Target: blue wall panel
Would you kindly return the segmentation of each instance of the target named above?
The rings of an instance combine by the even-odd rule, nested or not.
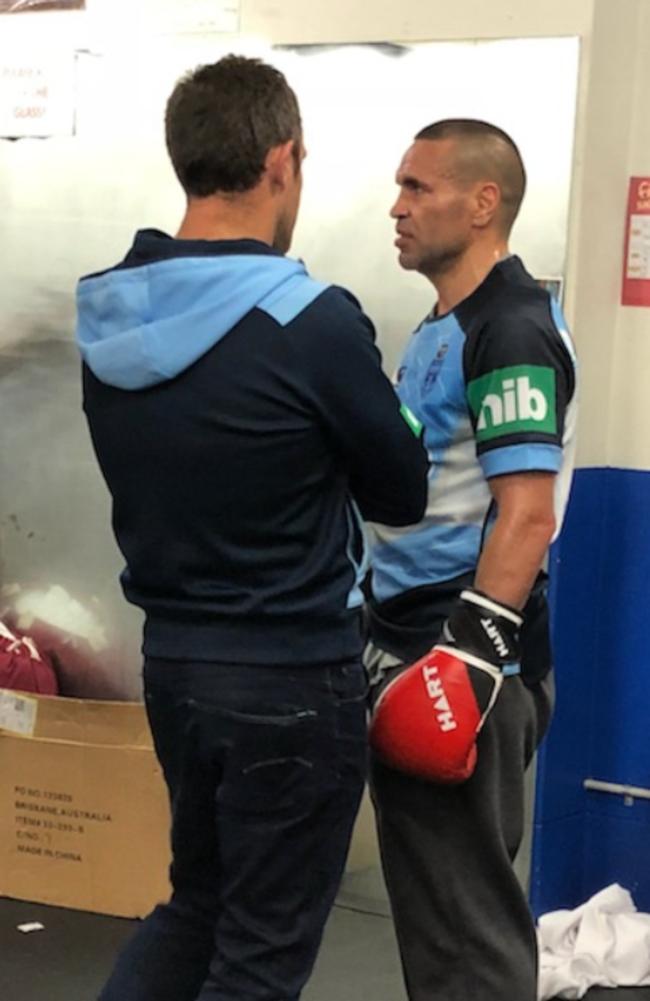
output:
[[[582,893],[585,899],[612,882],[617,882],[630,891],[639,910],[650,911],[650,867],[649,863],[650,829],[650,820],[642,821],[641,801],[637,800],[628,810],[628,816],[618,816],[611,810],[604,809],[588,813],[585,829],[584,883]]]
[[[551,558],[551,597],[558,697],[556,716],[539,758],[536,824],[530,897],[535,913],[579,903],[606,884],[617,880],[635,892],[636,905],[650,911],[650,804],[638,800],[629,808],[619,797],[583,790],[584,778],[650,787],[650,473],[607,468],[577,470],[564,530]]]

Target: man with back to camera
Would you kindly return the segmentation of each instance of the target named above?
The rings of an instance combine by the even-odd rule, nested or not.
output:
[[[430,461],[428,510],[420,524],[398,530],[377,526],[368,614],[370,637],[365,656],[373,693],[371,780],[384,870],[394,916],[407,989],[411,1001],[504,1001],[536,1001],[536,940],[532,917],[512,864],[523,833],[524,772],[547,727],[552,709],[551,657],[543,565],[547,547],[560,527],[571,478],[576,398],[575,356],[560,308],[508,251],[508,238],[525,192],[525,172],[519,151],[508,135],[488,123],[465,119],[441,121],[420,131],[396,172],[399,195],[390,213],[395,221],[400,265],[428,277],[438,293],[438,302],[408,343],[397,378],[397,394],[422,424]]]
[[[149,915],[119,959],[101,1001],[295,1001],[308,978],[342,872],[366,771],[365,685],[359,623],[365,561],[361,516],[401,526],[418,520],[425,510],[427,459],[381,369],[372,326],[348,292],[312,281],[301,262],[287,258],[301,194],[302,129],[297,100],[280,71],[257,60],[230,56],[187,75],[174,89],[166,109],[168,154],[187,197],[187,211],[175,239],[155,230],[139,231],[124,261],[107,271],[81,280],[78,291],[78,337],[83,357],[84,406],[99,464],[112,496],[114,532],[127,564],[122,579],[126,598],[144,609],[144,691],[155,747],[168,785],[172,809],[172,899]]]

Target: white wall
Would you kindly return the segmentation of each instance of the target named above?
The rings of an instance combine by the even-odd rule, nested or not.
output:
[[[457,0],[453,3],[446,0],[373,0],[372,4],[357,0],[242,0],[241,27],[244,32],[261,35],[278,44],[297,44],[363,41],[413,41],[569,35],[587,35],[590,28],[593,0]]]
[[[397,41],[408,42],[572,35],[589,36],[594,0],[488,0],[400,0],[375,0],[371,4],[359,0],[240,0],[240,34],[260,37],[272,44],[313,44]],[[38,15],[40,29],[48,42],[64,35],[87,39],[87,22],[92,19],[103,34],[116,33],[113,24],[120,23],[118,35],[123,44],[128,44],[136,32],[144,10],[156,10],[156,0],[87,0],[87,13],[42,13]],[[9,30],[9,19],[12,34],[23,32],[33,38],[35,14],[4,17],[0,23],[0,34]],[[165,0],[165,7],[184,5],[189,0]],[[611,0],[614,6],[626,0]]]
[[[579,113],[567,273],[567,314],[578,345],[581,369],[581,405],[578,460],[580,465],[626,465],[636,468],[650,468],[650,442],[641,434],[647,406],[643,380],[650,358],[641,331],[649,326],[650,312],[620,306],[625,209],[629,174],[650,171],[648,116],[644,107],[650,83],[648,60],[648,5],[646,0],[595,0],[591,33],[583,52],[582,106]]]
[[[606,453],[608,465],[650,470],[650,327],[650,307],[619,306],[623,250],[623,221],[627,195],[627,176],[650,176],[650,2],[641,0],[634,4],[627,19],[627,51],[623,53],[623,63],[627,59],[630,66],[631,84],[617,103],[629,112],[623,116],[625,129],[615,181],[614,205],[615,219],[609,238],[605,226],[601,227],[600,240],[606,244],[611,242],[614,272],[612,276],[616,291],[614,356],[608,411],[609,416]],[[629,103],[624,103],[631,91]]]

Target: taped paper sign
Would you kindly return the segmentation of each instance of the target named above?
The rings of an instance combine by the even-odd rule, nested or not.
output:
[[[73,134],[74,128],[74,79],[75,57],[72,51],[62,54],[15,53],[8,50],[0,50],[0,136],[5,138],[42,137]]]
[[[622,298],[622,306],[650,306],[650,177],[630,177],[626,219]]]
[[[38,703],[36,699],[17,694],[7,690],[0,690],[0,730],[6,730],[13,733],[28,736],[33,735],[35,729]]]

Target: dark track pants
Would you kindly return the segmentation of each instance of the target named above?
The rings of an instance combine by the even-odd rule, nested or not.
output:
[[[524,804],[524,773],[550,721],[553,687],[551,676],[529,690],[518,677],[507,679],[495,707],[479,737],[477,770],[466,783],[456,786],[439,786],[407,776],[372,760],[371,779],[384,872],[393,911],[409,1001],[536,1001],[537,955],[534,925],[527,901],[512,866],[523,832]]]

